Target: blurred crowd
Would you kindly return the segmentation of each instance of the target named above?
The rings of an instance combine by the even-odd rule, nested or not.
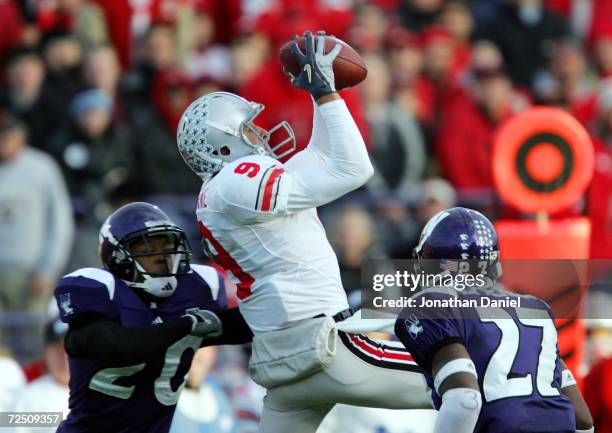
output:
[[[0,0],[0,327],[0,344],[12,349],[22,362],[41,354],[46,306],[58,275],[82,266],[98,266],[97,232],[103,219],[115,208],[131,200],[146,200],[162,205],[190,234],[196,254],[200,251],[194,213],[200,182],[179,157],[174,134],[182,112],[194,98],[212,91],[229,90],[267,106],[255,123],[266,128],[286,119],[292,126],[300,149],[308,143],[312,121],[312,104],[308,95],[292,86],[278,61],[279,48],[295,34],[322,29],[348,42],[362,54],[369,72],[364,83],[342,93],[366,141],[377,173],[363,189],[320,211],[339,259],[344,286],[357,305],[361,263],[368,258],[408,258],[423,225],[436,212],[458,204],[478,208],[491,217],[529,218],[501,201],[493,185],[491,161],[493,136],[498,126],[512,115],[532,105],[552,105],[570,111],[592,135],[596,156],[593,180],[585,198],[562,215],[589,215],[593,224],[590,258],[612,259],[612,0],[14,0]],[[608,330],[603,338],[612,353]]]

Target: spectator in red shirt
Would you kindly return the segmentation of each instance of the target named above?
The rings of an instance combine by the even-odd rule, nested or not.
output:
[[[422,33],[422,44],[424,60],[423,74],[415,83],[415,93],[418,101],[417,116],[423,127],[430,142],[439,124],[439,115],[452,100],[455,96],[458,89],[458,76],[455,66],[456,58],[455,43],[450,33],[444,27],[431,27]]]
[[[453,69],[460,74],[470,67],[470,62],[471,43],[470,39],[474,26],[474,20],[468,6],[464,1],[453,0],[447,2],[443,9],[441,17],[441,23],[448,31],[454,40],[455,46],[455,60]]]
[[[500,68],[474,70],[475,82],[471,92],[457,97],[444,113],[438,131],[436,146],[436,153],[443,174],[456,189],[493,188],[493,183],[491,165],[493,136],[497,127],[512,114],[513,89],[509,79]]]

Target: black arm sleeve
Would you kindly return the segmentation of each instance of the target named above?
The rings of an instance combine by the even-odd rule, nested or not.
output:
[[[240,313],[238,308],[231,308],[215,312],[221,321],[223,326],[223,333],[218,337],[206,339],[202,342],[202,347],[217,345],[232,344],[242,344],[252,342],[253,335],[251,330]]]
[[[172,344],[190,333],[191,329],[191,321],[187,318],[161,324],[132,327],[126,327],[116,322],[99,315],[88,315],[71,324],[65,339],[66,352],[71,356],[78,357],[91,357],[102,358],[112,363],[125,364],[144,362],[156,354],[164,351]]]

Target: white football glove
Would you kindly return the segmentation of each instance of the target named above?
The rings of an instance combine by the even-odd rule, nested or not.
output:
[[[321,31],[317,33],[315,49],[315,41],[311,32],[304,32],[305,42],[305,54],[300,49],[295,41],[291,46],[291,51],[300,68],[300,74],[291,81],[296,86],[311,93],[315,99],[325,95],[336,91],[334,74],[333,69],[333,62],[342,48],[341,44],[337,43],[329,53],[325,54],[325,32]]]
[[[221,335],[223,331],[222,323],[218,316],[211,311],[195,308],[186,311],[186,314],[181,317],[188,317],[192,322],[192,326],[190,334],[196,336],[210,338],[217,337]]]

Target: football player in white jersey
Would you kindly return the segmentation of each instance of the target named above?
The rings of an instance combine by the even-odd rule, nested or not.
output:
[[[212,256],[233,275],[237,284],[240,311],[255,335],[250,366],[251,377],[268,389],[261,424],[261,432],[314,432],[335,403],[403,409],[428,405],[422,377],[410,355],[401,346],[370,339],[364,335],[341,331],[343,322],[351,315],[340,278],[337,260],[315,209],[363,185],[374,172],[364,142],[343,100],[336,91],[332,65],[341,47],[338,43],[329,53],[324,53],[323,32],[316,37],[306,31],[305,54],[293,43],[292,52],[302,72],[291,80],[294,85],[309,92],[314,100],[313,132],[308,146],[284,164],[277,160],[295,150],[295,137],[286,121],[267,131],[255,125],[256,116],[265,108],[231,93],[215,92],[197,99],[184,112],[177,131],[178,146],[183,159],[204,180],[198,203],[197,216],[205,247]]]

